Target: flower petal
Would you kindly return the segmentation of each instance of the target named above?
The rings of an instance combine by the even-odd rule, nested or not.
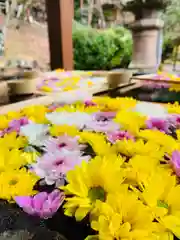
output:
[[[15,201],[21,208],[28,207],[32,206],[32,197],[28,196],[16,196],[14,199]]]
[[[42,208],[44,203],[47,199],[48,198],[48,194],[46,192],[43,192],[39,193],[33,197],[33,206],[36,212],[39,212]]]

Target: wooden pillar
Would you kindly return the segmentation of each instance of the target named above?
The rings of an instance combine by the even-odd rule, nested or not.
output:
[[[73,54],[72,31],[72,26],[74,15],[74,0],[46,0],[47,21],[48,25],[49,44],[50,54],[50,59],[51,69],[53,70],[58,68],[62,68],[66,70],[72,70],[73,68]]]
[[[80,8],[81,10],[84,6],[84,0],[80,0]]]

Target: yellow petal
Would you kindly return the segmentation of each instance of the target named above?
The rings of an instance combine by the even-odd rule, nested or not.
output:
[[[161,219],[163,224],[164,224],[165,227],[171,231],[172,231],[173,234],[178,238],[180,238],[180,218],[176,216],[170,215],[168,216],[167,216],[162,219]]]
[[[77,209],[75,213],[75,214],[76,221],[81,221],[83,218],[84,220],[84,218],[88,213],[91,209],[91,207],[87,208],[83,208],[81,207]]]

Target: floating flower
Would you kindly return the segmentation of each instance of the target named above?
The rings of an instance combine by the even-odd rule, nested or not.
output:
[[[35,123],[40,124],[47,124],[48,122],[46,118],[46,113],[50,111],[47,106],[42,105],[38,105],[36,106],[29,106],[22,109],[22,115],[27,117],[27,118]]]
[[[95,104],[94,102],[90,100],[86,100],[84,103],[86,107],[92,106],[96,106],[96,102]]]
[[[42,178],[45,178],[46,183],[49,185],[57,184],[55,185],[58,187],[63,184],[64,184],[65,175],[68,171],[73,169],[75,166],[80,164],[84,160],[88,161],[90,157],[83,157],[81,156],[79,151],[71,151],[71,152],[64,149],[60,151],[49,152],[40,157],[34,165],[32,165],[33,169],[38,176]]]
[[[137,135],[140,130],[140,129],[145,128],[146,124],[145,125],[147,117],[143,116],[137,112],[128,111],[124,110],[121,111],[117,112],[117,114],[114,121],[118,123],[121,127],[121,129],[129,132],[134,135]]]
[[[180,152],[178,151],[174,151],[172,154],[171,160],[170,161],[176,174],[176,175],[180,177]]]
[[[13,170],[8,169],[8,170],[5,171],[0,173],[0,190],[1,188],[0,194],[0,198],[5,200],[12,201],[13,201],[14,197],[19,196],[29,196],[36,193],[37,192],[33,190],[33,188],[35,184],[39,179],[36,175],[32,173],[27,171],[26,169],[22,169],[18,170],[19,169]]]
[[[78,135],[79,135],[79,131],[77,127],[76,126],[62,125],[52,125],[51,127],[50,125],[49,131],[51,135],[51,136],[55,137],[62,136],[66,133],[69,136],[74,137]]]
[[[171,232],[172,236],[172,232],[178,239],[180,236],[180,228],[178,227],[179,221],[180,223],[180,218],[178,214],[180,210],[179,202],[180,194],[180,186],[176,184],[177,181],[175,176],[171,176],[171,173],[168,171],[164,171],[161,167],[158,171],[158,169],[152,173],[150,178],[146,181],[143,183],[144,187],[143,193],[139,193],[139,197],[143,199],[143,201],[150,209],[156,218],[157,221],[164,226],[164,228]]]
[[[15,200],[18,205],[27,213],[30,215],[37,216],[38,216],[45,219],[50,218],[54,215],[62,204],[64,200],[64,194],[58,190],[54,190],[54,191],[48,194],[49,193],[43,192],[39,193],[34,196],[19,196],[15,197]]]
[[[99,113],[94,113],[92,116],[92,120],[86,123],[86,125],[85,129],[88,130],[98,132],[104,132],[115,131],[119,129],[119,125],[111,120],[115,117],[116,113],[114,112],[97,112]]]
[[[3,115],[0,115],[0,130],[4,130],[4,129],[8,128],[9,122],[9,118],[8,120],[7,116]]]
[[[91,223],[91,227],[99,233],[98,238],[102,240],[109,239],[107,240],[122,239],[157,239],[154,237],[157,237],[153,225],[153,217],[151,213],[147,207],[143,203],[139,201],[135,195],[127,193],[121,194],[123,193],[112,195],[113,194],[108,194],[106,203],[98,201],[96,205],[96,218]]]
[[[97,112],[99,113],[95,113],[93,116],[94,120],[97,121],[102,121],[103,122],[113,120],[111,119],[115,118],[116,114],[116,112]]]
[[[24,126],[22,126],[20,130],[20,134],[21,134],[27,137],[29,141],[29,143],[35,145],[39,146],[39,145],[41,146],[44,141],[45,140],[47,139],[48,127],[47,125],[33,123],[29,123],[31,124],[28,124]]]
[[[85,131],[79,134],[80,137],[79,142],[83,144],[84,144],[88,143],[92,148],[96,155],[105,156],[113,153],[113,150],[110,143],[107,142],[106,139],[105,135],[104,135],[100,133],[96,133]]]
[[[9,133],[5,133],[5,135],[2,135],[4,136],[0,138],[0,144],[1,148],[13,149],[17,149],[25,147],[27,144],[27,139],[23,136],[19,136],[16,132],[13,132]]]
[[[96,201],[98,200],[102,201],[106,201],[107,194],[111,193],[115,193],[119,191],[121,187],[121,184],[124,180],[122,171],[121,171],[120,167],[123,162],[122,158],[115,156],[111,155],[103,158],[99,157],[96,157],[89,162],[82,162],[82,166],[78,166],[73,170],[72,170],[67,173],[67,177],[68,185],[62,187],[67,195],[72,195],[72,197],[67,197],[66,202],[64,206],[65,210],[65,214],[69,216],[75,215],[75,216],[78,221],[83,219],[86,215],[94,209]]]
[[[13,170],[17,169],[17,170],[22,167],[33,162],[34,158],[33,154],[31,153],[22,152],[21,150],[17,149],[11,149],[11,150],[4,148],[0,148],[0,172],[6,171],[6,169],[13,169]]]
[[[168,113],[165,107],[159,104],[148,103],[140,102],[141,103],[137,103],[134,109],[134,111],[135,111],[141,114],[150,118],[160,118],[162,119],[167,118],[168,114]]]
[[[113,132],[107,134],[107,138],[113,145],[117,140],[121,140],[128,139],[126,140],[130,139],[134,140],[134,137],[132,135],[125,131],[117,131]]]
[[[146,123],[148,129],[156,129],[163,132],[168,133],[170,125],[170,124],[167,120],[156,118],[151,118],[147,120]]]
[[[119,125],[116,123],[112,121],[93,121],[93,120],[89,122],[86,125],[85,130],[93,131],[98,132],[103,132],[105,133],[114,131],[119,130]]]
[[[64,112],[55,112],[46,114],[47,119],[53,124],[58,125],[64,125],[75,126],[81,129],[85,126],[87,122],[91,121],[92,117],[89,114],[81,112],[75,112],[69,113],[71,112],[62,111]]]
[[[67,150],[71,151],[76,150],[80,150],[84,148],[84,146],[79,144],[78,139],[80,138],[78,137],[72,137],[65,135],[64,136],[60,136],[57,138],[49,138],[49,139],[44,141],[43,145],[46,152],[53,152],[57,150],[67,149]]]
[[[20,132],[21,125],[22,126],[27,125],[29,122],[28,118],[24,117],[23,118],[17,119],[12,120],[9,124],[8,128],[6,129],[5,133],[13,132],[14,131],[18,133]]]

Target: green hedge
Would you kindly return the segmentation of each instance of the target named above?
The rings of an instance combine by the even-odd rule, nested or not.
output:
[[[131,59],[132,46],[132,42],[131,35],[128,30],[121,27],[108,29],[109,30],[98,30],[75,23],[73,29],[74,58],[75,69],[84,70],[106,70],[118,67],[127,67]]]

